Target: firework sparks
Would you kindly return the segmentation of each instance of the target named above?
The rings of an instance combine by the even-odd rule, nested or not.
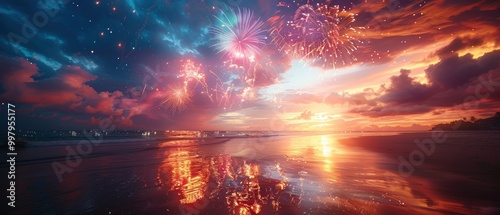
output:
[[[254,89],[255,88],[249,87],[245,87],[247,88],[244,88],[241,94],[241,102],[249,101],[255,99],[256,95],[256,93]]]
[[[186,109],[187,105],[191,102],[191,94],[189,90],[181,86],[182,87],[176,86],[171,86],[166,90],[162,96],[161,102],[160,103],[160,107],[162,107],[172,112],[173,113],[180,112]]]
[[[215,17],[221,23],[211,28],[212,32],[215,36],[216,43],[213,45],[218,52],[222,52],[226,55],[236,58],[247,58],[251,60],[255,59],[255,55],[258,55],[261,51],[260,46],[265,44],[265,36],[262,27],[264,23],[259,19],[255,19],[253,14],[254,13],[247,9],[238,10],[237,12],[231,9],[229,14],[222,12],[221,17]]]
[[[299,57],[304,60],[312,61],[320,64],[325,68],[334,68],[340,63],[343,65],[350,62],[358,60],[354,57],[353,53],[357,48],[356,44],[357,40],[353,36],[358,30],[349,26],[355,21],[353,14],[344,10],[340,10],[338,5],[330,6],[328,1],[324,4],[318,4],[314,6],[309,4],[305,4],[298,7],[293,16],[281,15],[279,10],[274,17],[269,18],[269,22],[272,26],[270,30],[270,34],[275,44],[280,47],[280,51]]]
[[[202,64],[198,64],[191,60],[186,60],[181,66],[180,74],[177,78],[183,78],[184,90],[187,91],[196,86],[201,85],[203,89],[201,93],[205,95],[213,102],[213,99],[211,94],[209,91],[209,87],[205,79],[206,75],[202,69]],[[192,86],[193,81],[196,85]],[[214,74],[213,71],[212,74]]]
[[[181,74],[178,76],[185,78],[185,82],[189,82],[193,80],[198,81],[196,82],[200,83],[204,82],[205,76],[201,68],[201,64],[197,64],[190,60],[186,60],[184,64],[181,67]]]

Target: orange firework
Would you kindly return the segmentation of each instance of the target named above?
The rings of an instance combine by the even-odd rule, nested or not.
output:
[[[160,103],[160,106],[166,109],[171,111],[173,113],[180,112],[186,109],[187,105],[191,102],[191,96],[192,96],[190,92],[187,88],[175,86],[171,86],[166,90],[162,96],[162,99]]]

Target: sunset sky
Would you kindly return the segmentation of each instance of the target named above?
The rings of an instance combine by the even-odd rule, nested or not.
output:
[[[500,1],[431,0],[427,1],[380,0],[370,1],[311,1],[312,5],[319,3],[339,6],[355,16],[355,21],[349,26],[357,29],[354,43],[358,49],[349,54],[357,59],[344,64],[325,68],[312,61],[285,53],[272,40],[268,31],[273,26],[268,20],[277,14],[292,16],[297,5],[304,5],[307,1],[242,0],[149,0],[81,1],[50,0],[44,1],[9,1],[0,3],[1,28],[0,49],[0,101],[16,104],[19,129],[87,129],[98,128],[100,120],[110,118],[120,129],[265,130],[427,130],[434,124],[468,117],[485,118],[500,110]],[[251,62],[233,61],[215,49],[213,28],[222,12],[239,9],[253,10],[253,18],[265,22],[262,27],[265,42]],[[189,95],[182,108],[174,109],[165,106],[174,87],[186,85],[182,70],[188,68],[197,68],[203,77],[202,81],[191,81]],[[252,84],[243,76],[252,69]]]

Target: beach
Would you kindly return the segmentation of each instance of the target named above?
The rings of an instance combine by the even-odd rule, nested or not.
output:
[[[422,149],[414,142],[433,138],[433,132],[408,133],[380,132],[321,134],[291,134],[275,136],[183,139],[177,140],[154,140],[138,142],[104,141],[81,154],[79,163],[75,157],[68,159],[68,146],[76,151],[76,144],[32,144],[19,151],[16,162],[16,214],[258,214],[499,214],[500,208],[497,203],[500,199],[500,158],[500,133],[492,131],[464,131],[460,132],[445,132],[445,140],[435,142],[435,149],[430,154],[414,152]],[[407,160],[414,169],[411,173],[401,170],[401,157]],[[54,162],[64,165],[71,170],[58,175]],[[411,161],[411,154],[424,154],[424,160],[416,160],[418,165]],[[2,164],[2,171],[7,172],[8,165]]]

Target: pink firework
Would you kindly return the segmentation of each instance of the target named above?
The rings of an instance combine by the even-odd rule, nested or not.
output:
[[[284,52],[293,56],[300,57],[301,59],[318,63],[325,68],[334,68],[339,64],[344,65],[357,60],[352,53],[358,48],[356,44],[359,41],[352,36],[358,34],[358,29],[350,26],[355,21],[354,14],[348,12],[340,9],[338,5],[329,5],[330,1],[326,0],[323,4],[308,4],[300,5],[295,11],[293,17],[279,11],[272,17],[268,20],[271,25],[270,34],[274,43]]]
[[[261,52],[260,46],[265,44],[264,40],[266,39],[264,34],[266,31],[262,29],[264,23],[259,19],[255,19],[253,14],[254,13],[247,9],[242,10],[238,9],[237,13],[231,9],[229,14],[222,12],[221,17],[215,17],[221,23],[211,28],[212,32],[215,36],[216,43],[213,45],[219,53],[222,52],[226,55],[237,58],[245,58],[252,59]]]

